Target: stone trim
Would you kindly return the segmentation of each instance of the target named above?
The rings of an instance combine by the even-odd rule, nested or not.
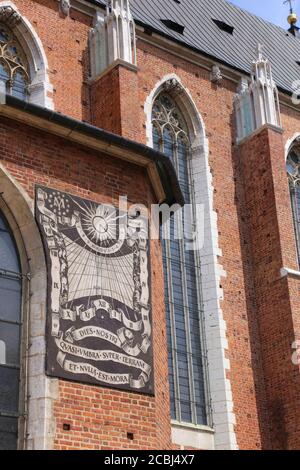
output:
[[[286,267],[282,267],[280,271],[280,277],[282,278],[289,277],[293,277],[300,278],[300,271],[297,271]]]
[[[284,132],[282,128],[275,126],[271,124],[266,124],[255,130],[252,133],[245,137],[241,139],[237,140],[237,145],[241,145],[252,139],[255,135],[259,135],[263,130],[268,129],[278,133],[281,134]]]
[[[26,273],[30,272],[30,292],[26,304],[26,310],[25,315],[28,319],[28,325],[27,352],[24,366],[27,371],[27,400],[26,407],[28,414],[26,422],[26,437],[23,448],[30,450],[52,450],[54,441],[55,425],[53,415],[53,403],[58,397],[58,380],[47,378],[45,374],[45,360],[46,348],[45,339],[46,317],[46,295],[47,277],[44,252],[37,225],[34,218],[34,207],[33,202],[24,190],[12,177],[2,164],[0,164],[0,186],[2,195],[6,208],[4,212],[8,219],[15,237],[23,264],[23,270],[25,261]]]
[[[234,98],[234,105],[236,117],[237,131],[237,141],[240,141],[252,134],[255,130],[259,129],[266,124],[270,124],[278,128],[282,127],[280,106],[278,89],[272,77],[272,68],[269,60],[264,58],[260,43],[257,48],[257,58],[252,64],[251,80],[249,84],[247,77],[242,77],[239,84],[238,91]]]
[[[111,0],[106,4],[106,9],[104,14],[97,12],[94,18],[94,28],[91,30],[89,43],[91,63],[91,74],[92,78],[97,76],[118,59],[133,65],[137,65],[136,36],[135,23],[131,14],[129,0],[122,0],[121,3],[115,0]]]
[[[109,65],[106,69],[96,76],[94,77],[90,77],[89,79],[89,83],[91,84],[96,82],[111,71],[113,69],[118,66],[121,66],[129,70],[137,73],[140,69],[135,65],[131,64],[121,59],[116,59],[114,62]]]
[[[202,426],[193,426],[182,424],[183,423],[172,422],[171,433],[172,431],[172,443],[179,446],[183,451],[185,447],[190,447],[201,450],[215,450],[214,439],[214,430],[208,427]]]

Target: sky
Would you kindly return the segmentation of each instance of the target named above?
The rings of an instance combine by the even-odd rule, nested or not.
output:
[[[286,29],[288,28],[287,17],[289,13],[289,5],[287,4],[284,5],[284,0],[229,0],[234,4],[251,12],[269,21]],[[300,0],[295,0],[291,2],[293,3],[294,11],[298,14],[298,24],[300,24]]]

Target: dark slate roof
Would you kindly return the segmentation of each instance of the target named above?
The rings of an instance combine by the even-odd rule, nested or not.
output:
[[[256,16],[224,0],[131,0],[131,9],[137,24],[144,25],[165,36],[243,72],[249,73],[251,69],[251,63],[255,56],[257,44],[261,43],[264,47],[264,54],[272,63],[274,78],[279,88],[291,93],[293,81],[300,79],[300,67],[297,63],[300,59],[300,40],[283,29]],[[174,31],[161,22],[161,20],[170,20],[184,27],[183,35]],[[221,30],[213,20],[222,21],[234,28],[233,34]],[[105,4],[105,0],[97,0],[101,4]]]

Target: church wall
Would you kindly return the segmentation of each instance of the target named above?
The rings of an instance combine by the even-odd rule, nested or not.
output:
[[[90,100],[88,80],[89,74],[88,34],[92,25],[92,18],[72,8],[69,16],[62,15],[59,10],[59,2],[55,0],[36,1],[28,0],[16,0],[14,3],[21,14],[27,18],[38,35],[43,45],[48,61],[49,68],[48,72],[50,81],[54,88],[53,93],[54,109],[71,117],[85,121],[90,122]]]
[[[299,399],[299,387],[298,383],[299,377],[299,361],[298,364],[293,364],[293,374],[291,377],[292,386],[287,396],[290,410],[287,414],[287,419],[293,423],[290,428],[289,435],[289,440],[290,448],[295,449],[299,448],[300,437],[299,426],[296,424],[299,419],[299,408],[297,400]],[[300,308],[299,297],[300,281],[299,276],[290,276],[287,277],[288,290],[290,299],[293,327],[293,333],[291,336],[292,344],[290,345],[292,354],[295,354],[295,348],[293,349],[294,342],[300,340]],[[292,143],[300,134],[300,120],[299,111],[282,105],[281,107],[283,126],[283,141],[284,149],[283,158],[286,158],[289,147]],[[299,267],[297,261],[297,253],[295,243],[294,232],[288,230],[290,226],[286,222],[284,225],[285,234],[284,253],[284,267],[292,269],[299,272]],[[289,192],[286,175],[282,175],[281,184],[285,191]],[[293,403],[296,403],[296,409],[293,410]],[[287,204],[288,210],[290,210],[290,204]]]
[[[138,44],[139,88],[139,105],[141,109],[141,142],[145,141],[145,117],[143,106],[149,93],[164,76],[174,72],[179,76],[183,85],[190,93],[204,121],[209,145],[209,162],[213,176],[214,198],[214,208],[218,216],[218,228],[219,244],[222,254],[220,261],[227,275],[222,279],[221,286],[224,292],[224,300],[220,303],[227,326],[228,349],[227,357],[230,362],[230,369],[227,373],[232,388],[236,428],[237,441],[239,448],[259,449],[262,445],[257,402],[263,402],[263,398],[255,395],[255,388],[261,373],[260,354],[253,351],[254,345],[258,343],[258,335],[256,321],[249,311],[249,297],[252,286],[252,282],[248,272],[249,256],[245,248],[241,233],[243,222],[237,200],[239,185],[236,157],[233,150],[235,135],[233,107],[233,97],[236,91],[236,84],[224,79],[220,86],[211,83],[209,71],[185,61],[140,40]],[[250,318],[254,321],[249,326]]]
[[[227,326],[228,354],[231,369],[227,373],[231,383],[236,421],[235,429],[239,448],[253,449],[290,446],[292,448],[297,446],[297,433],[291,433],[292,419],[286,418],[284,413],[279,417],[274,409],[275,397],[267,396],[265,384],[268,374],[264,368],[264,349],[258,317],[257,293],[255,287],[258,274],[248,222],[250,217],[247,202],[247,186],[243,177],[243,162],[240,154],[235,146],[236,137],[233,98],[236,91],[236,84],[224,78],[221,85],[212,84],[210,72],[145,42],[138,40],[138,70],[140,118],[138,124],[141,130],[140,139],[144,144],[146,122],[143,106],[150,92],[163,77],[175,73],[180,79],[182,84],[191,95],[204,121],[210,149],[209,162],[213,177],[214,195],[214,207],[218,215],[218,227],[219,243],[222,253],[220,261],[227,275],[222,281],[224,299],[221,304]],[[268,144],[280,160],[273,170],[273,182],[276,188],[278,220],[282,222],[281,217],[288,217],[289,223],[280,223],[283,265],[298,270],[291,216],[284,213],[290,209],[288,186],[284,163],[284,144],[299,132],[299,113],[282,104],[283,137],[276,141],[271,135],[259,144],[262,148],[253,150],[268,153]],[[299,301],[296,293],[299,288],[298,279],[290,278],[283,288],[282,295],[277,303],[278,314],[286,309],[283,302],[291,303],[289,318],[293,325],[291,343],[285,351],[286,371],[292,374],[291,367],[292,343],[298,336]],[[262,311],[267,315],[271,304],[274,312],[274,305],[271,299],[272,295],[269,291]],[[295,401],[295,395],[291,390],[290,405]],[[276,437],[277,444],[271,442],[272,431]],[[261,192],[261,207],[262,207],[265,193]],[[286,434],[280,423],[287,424]],[[249,172],[247,184],[252,181],[252,176]],[[285,394],[287,390],[282,386],[281,393]],[[273,278],[270,272],[270,283]],[[126,94],[122,99],[126,102]]]
[[[209,71],[149,44],[140,39],[137,44],[137,70],[119,65],[97,79],[91,87],[88,81],[89,70],[88,34],[93,23],[91,18],[73,9],[68,17],[61,16],[57,0],[16,0],[15,3],[36,30],[43,44],[49,63],[49,76],[54,89],[54,109],[74,118],[89,122],[142,143],[147,144],[145,103],[153,88],[167,75],[175,73],[191,95],[204,121],[209,145],[209,162],[213,179],[214,195],[214,208],[218,216],[218,238],[221,251],[220,261],[226,273],[220,284],[224,295],[221,305],[227,327],[228,350],[227,355],[229,369],[226,373],[231,384],[236,422],[235,430],[239,449],[271,448],[270,429],[276,429],[277,447],[287,446],[286,437],[280,427],[281,417],[272,421],[273,408],[268,405],[272,399],[271,391],[265,392],[266,367],[263,361],[263,348],[273,345],[262,346],[256,292],[259,275],[256,270],[252,239],[249,233],[249,202],[247,191],[251,189],[253,175],[249,169],[247,190],[245,192],[243,163],[235,145],[236,134],[233,101],[237,84],[224,78],[220,85],[212,84]],[[163,284],[160,245],[152,241],[152,279],[155,337],[155,367],[157,394],[154,398],[59,380],[59,398],[54,405],[55,427],[55,448],[166,448],[170,447],[170,422],[168,396]],[[120,193],[128,195],[130,200],[150,204],[154,201],[147,177],[142,170],[126,163],[76,147],[61,140],[20,126],[4,120],[1,125],[0,146],[0,161],[32,198],[35,182],[102,202],[116,201]],[[299,331],[298,279],[287,279],[282,291],[276,293],[278,312],[291,307],[292,326]],[[298,112],[282,105],[283,141],[271,143],[282,147],[300,131]],[[283,265],[298,270],[290,225],[282,229]],[[287,209],[288,186],[282,163],[275,184],[282,185],[285,202],[279,209],[284,213]],[[265,290],[266,304],[260,307],[269,319],[274,312],[268,304],[270,291]],[[248,158],[255,159],[254,153],[266,150],[266,142],[258,142]],[[298,437],[296,431],[287,445],[294,446]],[[297,400],[291,390],[289,397],[291,402]],[[134,441],[129,440],[126,433],[134,433]],[[286,368],[290,367],[289,358],[285,356]],[[282,384],[280,397],[287,391]],[[64,424],[70,425],[70,431],[64,430]],[[263,197],[258,209],[263,208]]]
[[[299,280],[281,275],[282,266],[295,270],[296,250],[291,212],[287,210],[290,205],[284,157],[284,148],[281,130],[263,129],[242,142],[239,153],[242,160],[242,175],[245,188],[245,198],[249,238],[252,248],[252,273],[254,284],[256,311],[259,327],[259,337],[262,351],[267,413],[270,425],[270,445],[272,449],[297,449],[299,445],[299,434],[296,424],[298,415],[297,398],[300,384],[299,369],[292,361],[292,343],[299,338],[299,301],[296,293],[299,288]]]
[[[151,241],[152,310],[153,314],[155,397],[137,393],[120,391],[102,387],[79,384],[62,380],[58,380],[58,393],[48,417],[54,430],[52,447],[56,449],[158,449],[169,448],[171,439],[167,359],[161,249],[159,242]],[[156,202],[145,170],[129,163],[68,143],[64,140],[2,118],[0,128],[0,162],[9,173],[32,199],[36,183],[99,202],[119,204],[119,195],[127,195],[129,204],[138,203],[147,207]],[[44,366],[43,356],[36,365],[39,372]],[[56,379],[49,379],[51,383],[57,383]],[[37,394],[38,390],[32,390],[33,395]]]

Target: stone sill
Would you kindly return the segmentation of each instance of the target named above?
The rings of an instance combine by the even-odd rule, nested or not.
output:
[[[139,71],[139,68],[135,65],[127,62],[121,59],[116,59],[115,61],[111,63],[108,67],[99,74],[97,76],[89,78],[88,82],[90,83],[88,84],[92,84],[96,82],[108,73],[113,69],[118,66],[121,66],[136,73]]]
[[[193,448],[201,450],[215,450],[214,439],[214,435],[215,433],[213,429],[207,426],[200,426],[173,421],[171,422],[172,432],[172,443],[176,445],[180,446],[181,449],[185,448]]]
[[[272,124],[267,123],[260,127],[256,129],[248,135],[242,138],[236,140],[236,145],[238,145],[238,146],[243,144],[247,141],[251,139],[256,135],[260,134],[263,130],[268,129],[269,129],[280,134],[283,134],[283,130],[282,128]]]

